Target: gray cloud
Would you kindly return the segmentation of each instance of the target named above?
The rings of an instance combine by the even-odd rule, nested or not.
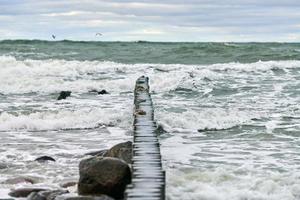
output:
[[[127,0],[83,0],[46,0],[42,1],[30,0],[2,0],[0,4],[0,39],[13,38],[31,38],[48,39],[52,33],[58,34],[60,39],[91,40],[95,40],[94,33],[99,31],[105,33],[101,40],[120,40],[191,41],[300,41],[300,1],[292,0],[283,1],[273,0],[225,0],[221,1],[217,0],[154,0],[150,1],[144,0],[137,1]]]

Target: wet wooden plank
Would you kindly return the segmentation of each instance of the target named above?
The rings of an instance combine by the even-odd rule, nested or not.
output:
[[[132,184],[127,187],[125,194],[127,200],[165,200],[165,173],[162,168],[160,149],[159,142],[155,131],[156,129],[156,125],[154,119],[154,112],[152,100],[149,91],[149,81],[147,77],[141,76],[143,77],[138,78],[136,82],[134,94],[134,103],[135,107],[134,112],[134,122],[133,127],[134,131],[133,158],[132,168],[133,172],[132,180]]]

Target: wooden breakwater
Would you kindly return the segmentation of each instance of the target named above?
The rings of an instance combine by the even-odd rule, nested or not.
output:
[[[162,168],[160,148],[156,132],[156,124],[154,121],[154,111],[151,97],[149,91],[149,82],[147,77],[143,76],[137,79],[134,94],[134,103],[135,107],[134,112],[134,122],[133,126],[134,130],[133,155],[132,168],[132,183],[126,188],[125,196],[127,200],[165,200],[165,173]]]

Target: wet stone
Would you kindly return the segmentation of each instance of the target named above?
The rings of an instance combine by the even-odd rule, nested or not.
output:
[[[126,163],[131,164],[132,162],[132,142],[130,141],[126,141],[128,142],[120,143],[118,144],[109,149],[103,156],[106,157],[113,157],[121,159],[125,161]]]
[[[58,98],[56,99],[59,100],[65,99],[71,95],[71,91],[61,91]]]
[[[48,191],[32,192],[27,198],[27,200],[53,200],[58,196],[62,195],[63,194],[69,193],[69,191],[67,190],[56,190],[50,191],[50,190]]]
[[[49,156],[42,156],[37,158],[36,157],[35,161],[42,162],[51,161],[55,162],[56,160],[53,158]]]
[[[16,197],[26,197],[32,193],[33,192],[38,192],[48,190],[44,188],[17,188],[19,189],[12,190],[9,194],[9,196]]]
[[[116,158],[106,157],[93,157],[81,161],[79,166],[80,174],[80,178],[78,184],[78,193],[81,195],[98,195],[105,194],[113,197],[118,199],[123,198],[124,192],[127,184],[131,183],[131,172],[129,166],[125,162],[121,160]]]
[[[78,196],[74,194],[72,195],[66,195],[58,196],[53,200],[113,200],[115,199],[106,195],[94,196]]]

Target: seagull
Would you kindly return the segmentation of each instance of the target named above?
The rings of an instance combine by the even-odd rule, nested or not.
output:
[[[96,32],[96,36],[99,36],[97,35],[102,36],[102,34],[98,32],[97,34]]]
[[[57,37],[54,35],[52,35],[52,38],[55,39]]]

